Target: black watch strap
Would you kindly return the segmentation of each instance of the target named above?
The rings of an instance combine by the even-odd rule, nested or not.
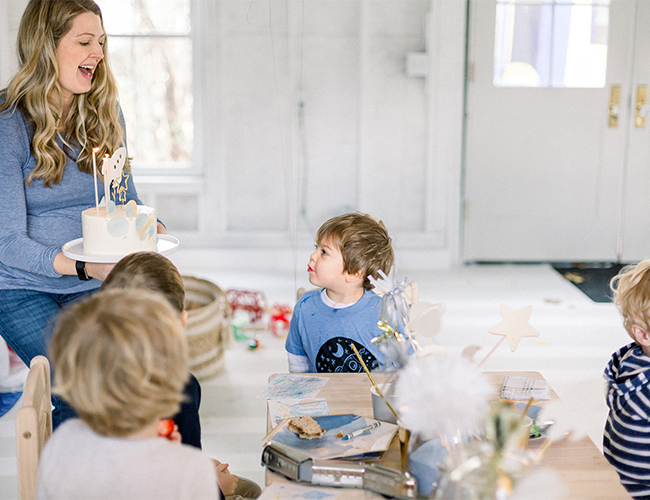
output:
[[[75,264],[76,271],[78,276],[81,281],[88,281],[92,279],[87,273],[85,266],[86,262],[77,260]]]

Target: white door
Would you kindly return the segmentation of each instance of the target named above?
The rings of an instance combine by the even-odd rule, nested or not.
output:
[[[622,200],[623,210],[620,243],[621,262],[632,262],[650,258],[650,116],[646,116],[648,112],[647,98],[650,88],[650,31],[647,26],[650,21],[650,1],[638,1],[635,37],[634,60],[634,69],[632,77],[630,94],[631,118],[628,122],[629,132],[624,190]],[[644,92],[646,96],[645,103],[643,99]]]
[[[630,116],[627,100],[632,88],[632,60],[636,15],[644,13],[633,0],[470,0],[470,14],[464,198],[464,261],[618,261],[621,250],[622,197]],[[617,87],[620,91],[619,104],[612,106],[612,95],[617,96]]]

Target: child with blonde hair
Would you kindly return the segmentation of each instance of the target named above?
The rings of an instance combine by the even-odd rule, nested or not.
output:
[[[155,252],[138,252],[126,256],[117,263],[102,284],[101,290],[143,289],[160,294],[165,297],[179,316],[183,329],[187,323],[187,313],[185,309],[185,290],[182,276],[176,267],[169,259]],[[190,374],[190,380],[185,387],[186,400],[181,407],[181,411],[173,416],[184,443],[192,444],[200,448],[200,423],[198,414],[200,398],[200,385],[194,376]],[[230,473],[228,463],[222,463],[212,458],[216,468],[218,485],[226,500],[256,499],[262,491],[259,485],[252,480]],[[187,429],[195,436],[188,441],[184,433]]]
[[[608,385],[606,398],[609,412],[604,432],[603,449],[605,456],[618,473],[622,484],[634,498],[650,498],[650,456],[647,451],[650,444],[650,260],[645,260],[635,265],[628,266],[612,279],[610,286],[613,293],[613,301],[622,315],[624,327],[633,341],[613,354],[605,370],[604,376]]]
[[[369,277],[379,278],[378,271],[389,273],[394,261],[391,239],[383,223],[366,214],[350,213],[331,218],[320,227],[316,236],[316,249],[311,255],[308,266],[309,282],[321,289],[307,292],[300,298],[295,307],[285,345],[288,355],[290,372],[357,372],[364,371],[351,346],[355,346],[370,370],[384,364],[384,355],[369,341],[382,333],[378,326],[381,298],[373,292]]]
[[[99,292],[63,311],[58,320],[49,350],[54,369],[54,391],[70,403],[79,417],[67,420],[55,431],[46,445],[40,461],[37,498],[160,499],[217,499],[217,487],[213,463],[197,449],[157,436],[158,421],[177,412],[183,399],[182,392],[188,378],[187,348],[182,326],[177,314],[162,296],[142,290],[111,290]]]
[[[183,327],[186,327],[187,315],[184,309],[185,301],[185,291],[182,276],[172,262],[160,254],[153,252],[139,252],[125,256],[115,265],[102,284],[100,290],[119,289],[143,289],[162,294],[178,313]],[[172,417],[184,444],[188,444],[201,449],[201,430],[199,414],[199,410],[201,395],[201,387],[195,376],[190,373],[188,381],[184,389],[185,398],[181,405],[180,411]]]

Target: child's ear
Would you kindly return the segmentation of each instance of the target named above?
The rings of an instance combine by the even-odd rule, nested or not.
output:
[[[360,280],[362,281],[362,283],[365,278],[365,270],[361,269],[355,273],[346,273],[346,282],[348,283],[352,283]]]
[[[632,327],[632,334],[635,340],[639,345],[644,346],[650,346],[650,335],[647,330],[640,326],[635,323]]]
[[[187,322],[188,314],[186,310],[183,310],[181,314],[181,321],[183,328],[186,328],[187,324]]]

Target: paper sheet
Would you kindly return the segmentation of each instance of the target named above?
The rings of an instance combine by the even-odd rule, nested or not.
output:
[[[329,379],[328,377],[317,377],[293,374],[277,374],[268,384],[264,391],[257,396],[257,398],[276,399],[310,399],[315,397],[318,393],[326,384]]]
[[[258,500],[336,500],[340,494],[340,489],[301,485],[294,483],[289,483],[275,482],[266,487],[258,498]]]
[[[550,386],[546,381],[516,376],[505,376],[500,396],[502,399],[521,400],[527,400],[532,397],[539,400],[550,400]]]
[[[322,398],[314,399],[296,399],[268,400],[268,407],[269,413],[273,427],[277,426],[280,422],[286,418],[297,417],[305,415],[313,416],[320,415],[329,415],[330,413],[326,399]]]

